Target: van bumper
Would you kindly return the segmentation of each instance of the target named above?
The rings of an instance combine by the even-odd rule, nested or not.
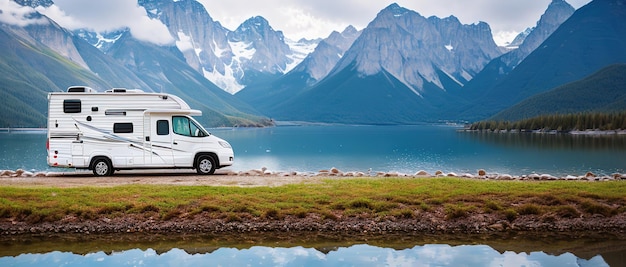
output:
[[[220,164],[219,168],[228,167],[228,166],[232,166],[234,162],[234,153],[230,152],[232,153],[223,153],[219,154],[219,164]]]

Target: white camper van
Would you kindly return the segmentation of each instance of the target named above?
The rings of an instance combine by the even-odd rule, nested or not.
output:
[[[69,87],[67,92],[57,92],[48,94],[48,165],[55,167],[66,167],[92,170],[95,176],[113,175],[114,170],[129,169],[142,169],[183,168],[196,169],[199,174],[213,174],[215,169],[233,165],[234,154],[230,144],[226,141],[210,134],[196,121],[191,116],[201,115],[200,111],[191,109],[188,104],[178,97],[170,94],[156,93],[147,93],[137,89],[113,89],[106,92],[98,92],[88,87]]]

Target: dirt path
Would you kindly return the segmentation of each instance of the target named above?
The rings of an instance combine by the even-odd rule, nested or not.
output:
[[[101,186],[106,187],[121,185],[138,184],[167,185],[215,186],[240,186],[244,187],[263,186],[279,186],[287,184],[308,183],[312,183],[319,182],[322,178],[318,177],[300,176],[279,176],[275,175],[257,176],[248,176],[228,175],[218,170],[215,175],[198,175],[194,172],[177,170],[178,171],[162,171],[156,172],[144,171],[140,172],[134,171],[121,171],[110,177],[95,177],[89,172],[67,173],[59,174],[59,176],[37,177],[0,177],[0,185],[6,186],[33,187],[31,186],[64,187]]]

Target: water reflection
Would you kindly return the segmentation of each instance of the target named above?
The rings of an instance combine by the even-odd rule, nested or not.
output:
[[[519,133],[501,133],[479,132],[461,132],[460,136],[485,143],[512,148],[536,148],[544,150],[574,150],[597,151],[605,150],[608,151],[622,151],[626,150],[626,136],[610,134],[611,135],[584,135],[562,134]]]
[[[190,253],[184,250],[175,248],[163,253],[158,253],[153,249],[134,249],[109,253],[99,252],[82,255],[66,252],[53,252],[42,254],[24,254],[14,257],[0,257],[0,266],[322,266],[484,266],[609,266],[600,254],[589,259],[582,259],[569,252],[558,255],[550,255],[543,252],[519,253],[508,251],[501,253],[487,245],[465,245],[453,246],[442,244],[429,244],[400,250],[361,244],[333,249],[325,253],[315,248],[293,247],[288,248],[257,246],[243,249],[231,248],[220,248],[211,252],[201,253]]]

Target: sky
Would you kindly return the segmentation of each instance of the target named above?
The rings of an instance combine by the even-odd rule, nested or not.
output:
[[[289,39],[296,40],[303,38],[311,39],[328,37],[332,31],[343,31],[349,24],[360,30],[376,17],[378,12],[394,2],[403,7],[413,10],[426,17],[434,15],[441,18],[454,15],[464,24],[471,24],[483,21],[489,24],[497,44],[501,45],[512,40],[518,33],[529,27],[534,26],[552,0],[364,0],[197,0],[203,4],[212,18],[230,30],[234,30],[245,20],[254,16],[264,16],[275,30],[280,30]],[[146,10],[138,6],[136,1],[128,0],[54,0],[55,5],[48,8],[37,7],[37,11],[51,18],[64,27],[70,29],[86,28],[99,32],[113,31],[127,26],[135,38],[159,44],[171,44],[175,41],[160,21],[148,17]],[[21,26],[31,23],[42,23],[41,21],[28,17],[29,7],[21,7],[10,0],[0,0],[0,21]],[[566,0],[577,10],[591,0]]]
[[[334,30],[341,31],[350,24],[360,30],[366,27],[376,16],[378,12],[393,3],[414,11],[425,17],[436,16],[442,18],[454,15],[464,24],[471,24],[483,21],[489,24],[497,44],[501,45],[512,40],[518,34],[529,27],[534,27],[552,0],[376,0],[265,0],[261,1],[239,0],[197,0],[205,6],[212,18],[231,30],[235,30],[237,26],[250,17],[260,15],[267,19],[272,27],[276,30],[281,30],[287,38],[297,40],[304,37],[308,39],[320,37],[325,38]],[[565,0],[576,9],[590,2],[589,0]]]

